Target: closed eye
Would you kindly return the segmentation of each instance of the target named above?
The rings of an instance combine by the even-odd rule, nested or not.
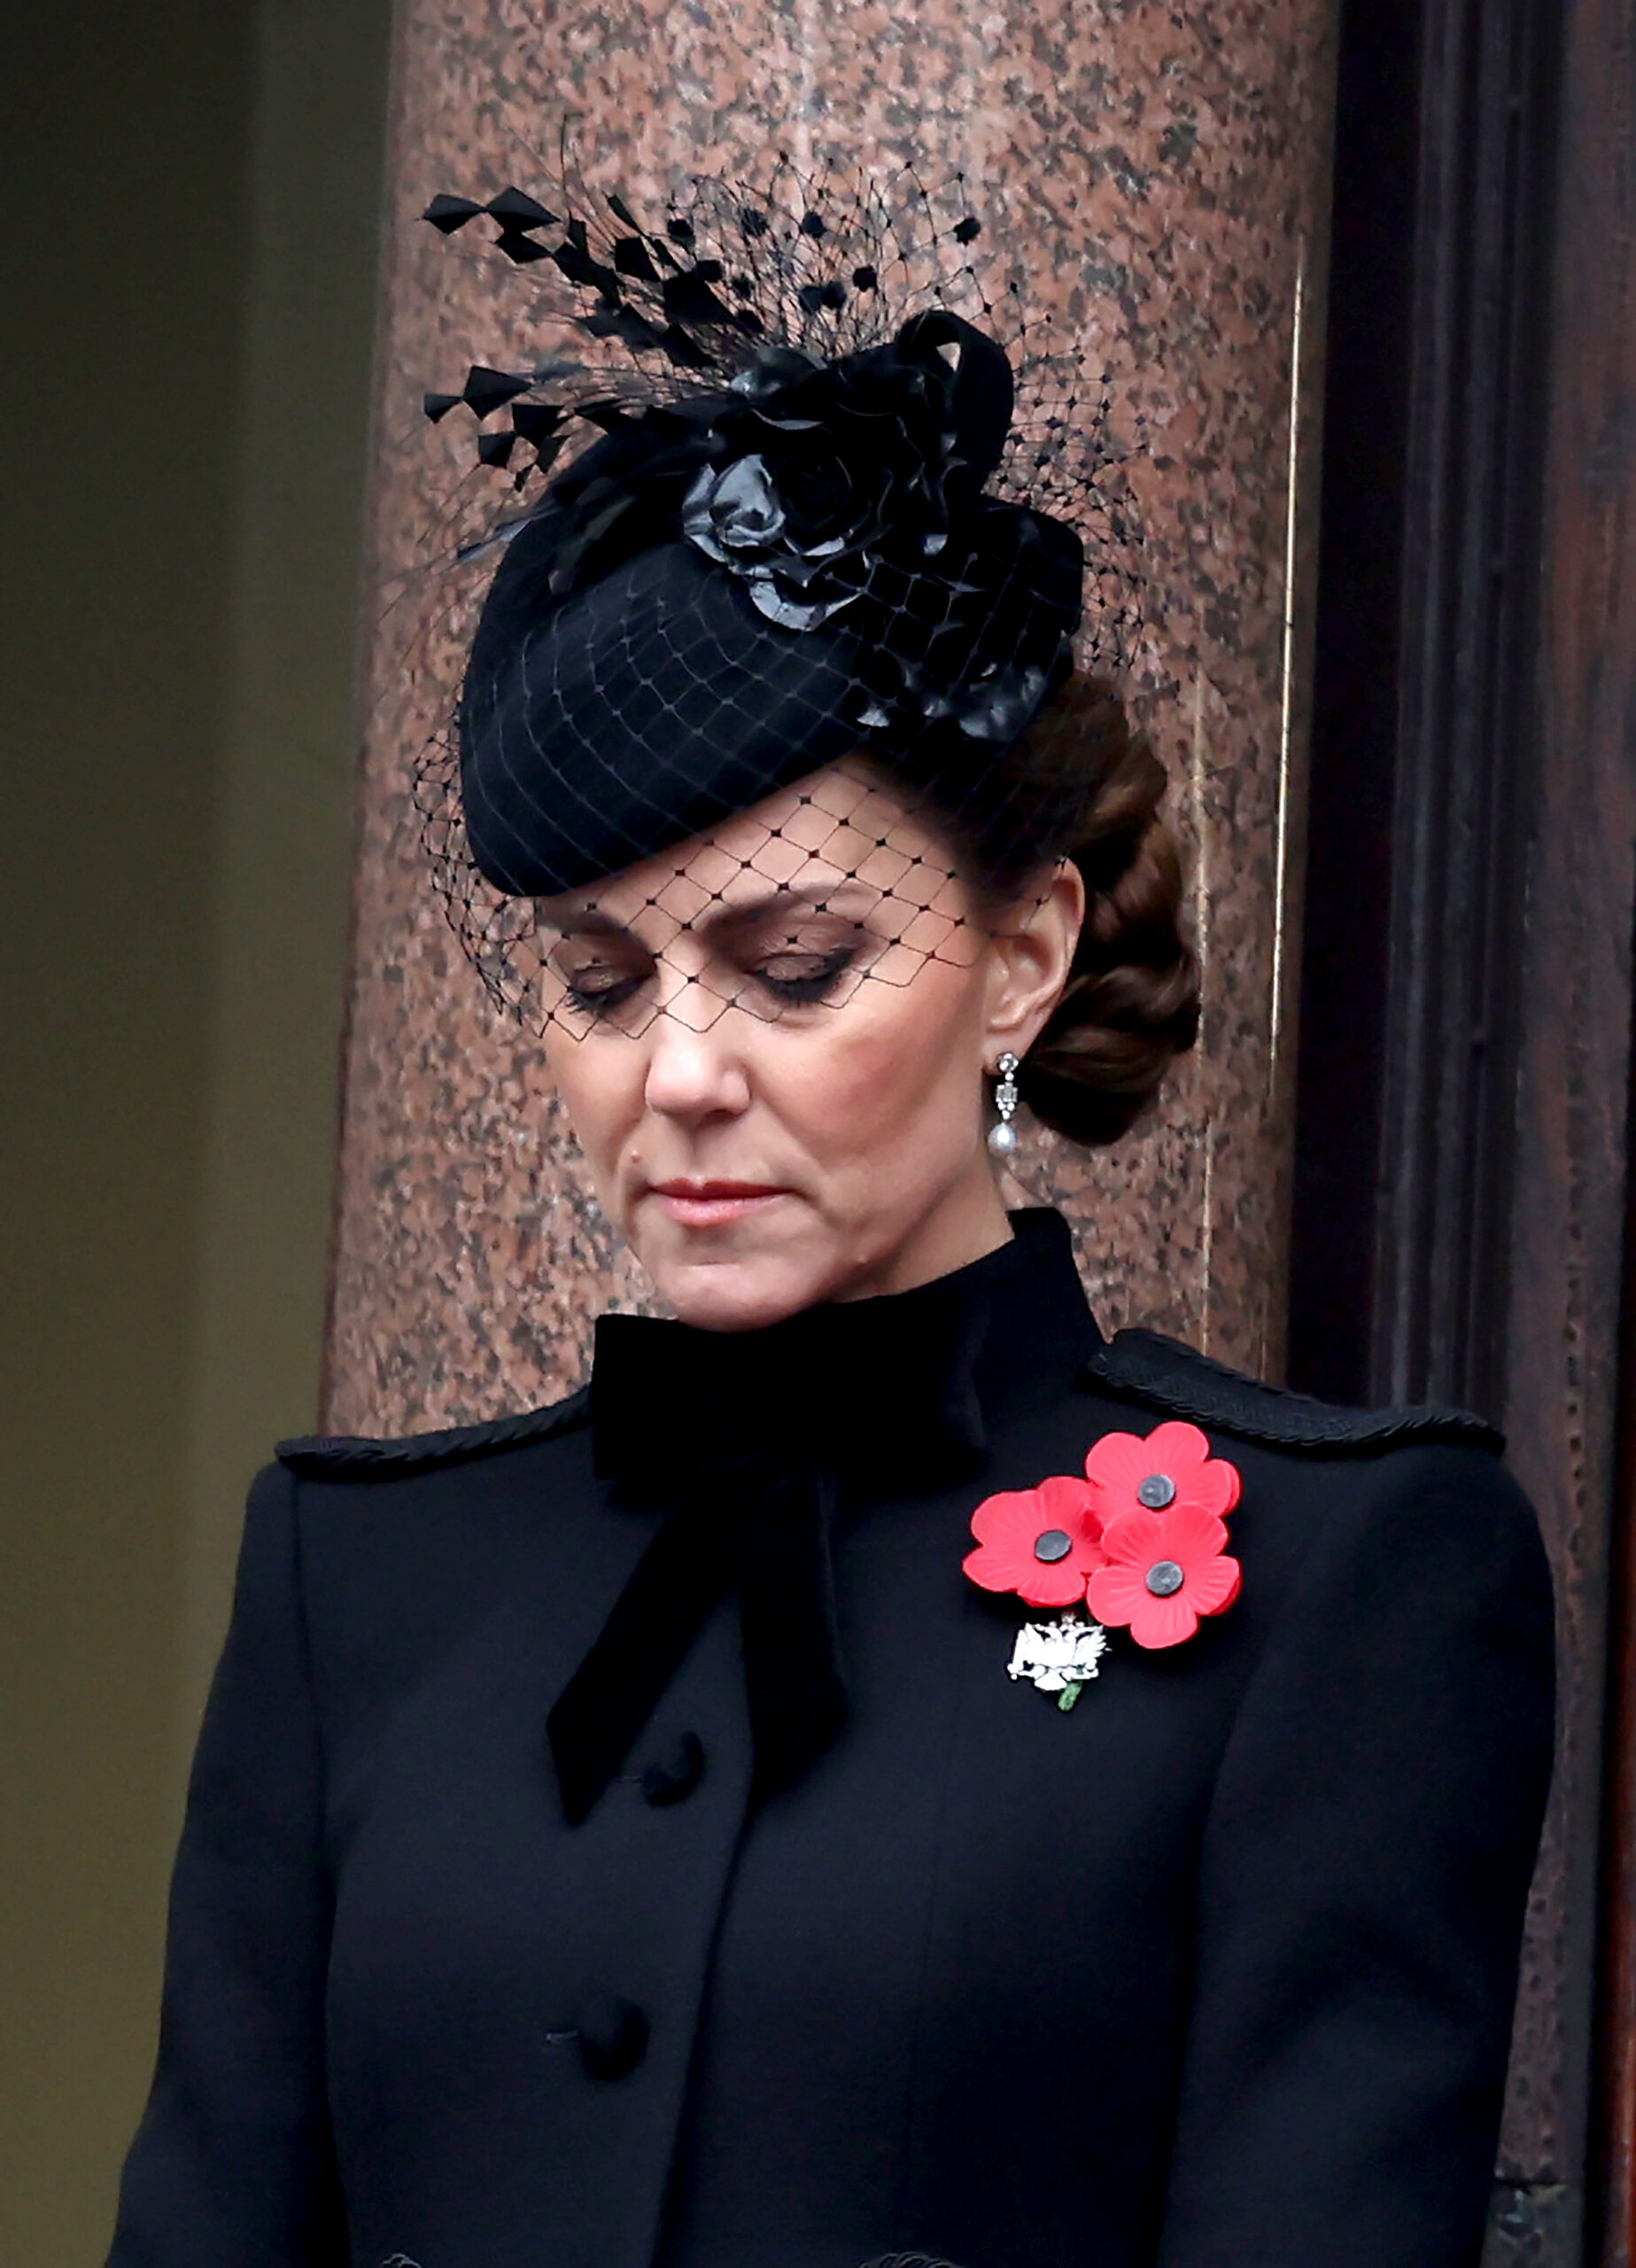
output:
[[[824,951],[802,951],[790,946],[772,954],[757,965],[753,972],[757,981],[783,1001],[796,1004],[819,1001],[834,990],[856,960],[858,949],[849,943]]]
[[[575,1006],[583,1009],[605,1011],[631,998],[639,988],[641,979],[613,971],[595,970],[576,976],[568,985],[569,996]]]
[[[586,960],[559,967],[558,972],[563,983],[568,1004],[582,1014],[607,1016],[632,998],[652,974],[651,965],[633,966],[630,960],[616,958]]]

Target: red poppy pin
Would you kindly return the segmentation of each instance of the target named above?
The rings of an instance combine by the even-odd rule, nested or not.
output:
[[[1226,1553],[1226,1518],[1240,1499],[1241,1476],[1230,1461],[1213,1456],[1206,1436],[1191,1424],[1171,1420],[1147,1435],[1109,1433],[1094,1444],[1085,1459],[1085,1477],[1051,1476],[1032,1489],[996,1494],[979,1504],[971,1519],[976,1547],[963,1563],[971,1581],[989,1591],[1014,1593],[1028,1605],[1061,1609],[1057,1622],[1027,1624],[1018,1635],[1009,1673],[1057,1696],[1060,1708],[1072,1708],[1083,1685],[1098,1674],[1110,1627],[1128,1627],[1134,1642],[1148,1650],[1171,1647],[1194,1636],[1201,1617],[1221,1613],[1241,1589],[1241,1565]]]

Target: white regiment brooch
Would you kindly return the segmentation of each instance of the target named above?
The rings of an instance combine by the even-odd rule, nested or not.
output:
[[[1055,1623],[1027,1623],[1019,1630],[1008,1669],[1012,1680],[1027,1680],[1040,1691],[1058,1695],[1058,1706],[1066,1712],[1075,1705],[1082,1686],[1098,1674],[1099,1664],[1107,1645],[1107,1633],[1101,1625],[1066,1613]]]

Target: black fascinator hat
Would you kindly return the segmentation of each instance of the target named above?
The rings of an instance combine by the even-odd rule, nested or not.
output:
[[[1096,538],[1093,655],[1113,660],[1133,611],[1128,532],[1113,487],[1105,408],[1070,362],[1008,353],[968,251],[980,223],[963,209],[945,226],[917,183],[835,198],[784,169],[764,193],[709,181],[652,230],[616,196],[567,215],[516,189],[487,202],[439,196],[425,217],[447,236],[489,219],[496,252],[532,284],[547,273],[550,319],[600,343],[583,361],[554,355],[525,371],[473,365],[461,392],[427,395],[434,421],[463,408],[479,423],[478,458],[518,490],[487,538],[500,553],[472,641],[448,749],[432,753],[421,781],[428,838],[457,929],[493,992],[522,1006],[516,961],[534,900],[582,887],[669,849],[857,751],[951,808],[995,792],[1006,754],[1072,671],[1088,565],[1083,531]]]

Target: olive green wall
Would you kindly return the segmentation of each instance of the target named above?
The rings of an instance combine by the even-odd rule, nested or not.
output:
[[[37,2268],[91,2268],[105,2250],[119,2161],[144,2090],[152,2048],[165,1884],[196,1713],[221,1631],[244,1481],[275,1435],[313,1421],[322,1310],[347,882],[353,656],[389,0],[119,0],[46,9],[7,0],[0,13],[4,255],[4,701],[0,716],[0,2259]]]

